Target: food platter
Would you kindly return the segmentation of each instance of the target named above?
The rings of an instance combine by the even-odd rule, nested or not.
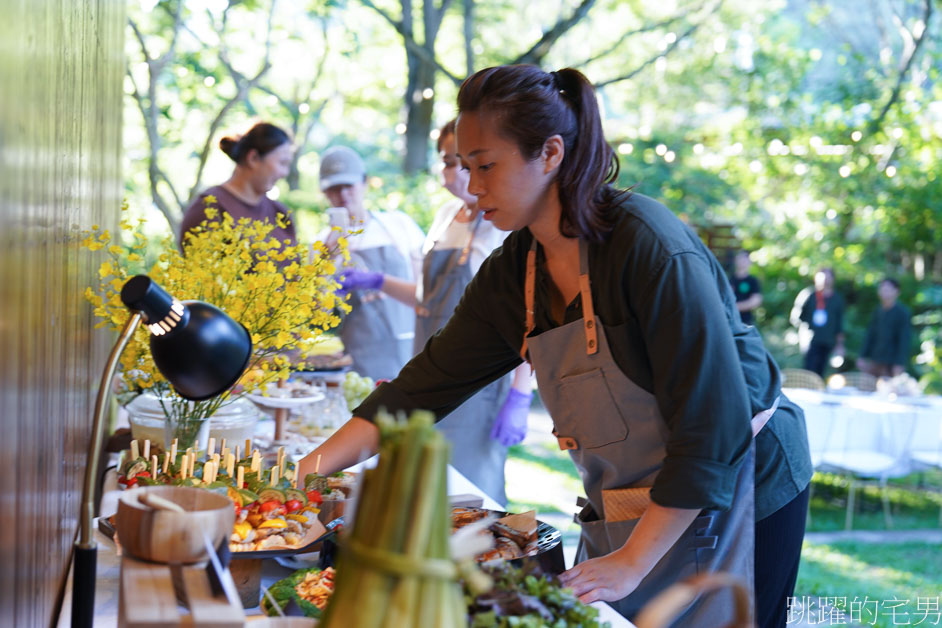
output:
[[[325,398],[324,392],[314,387],[303,384],[303,388],[299,386],[280,388],[271,384],[267,388],[268,395],[259,394],[258,392],[246,394],[246,397],[261,406],[279,409],[288,409],[306,406],[321,401]]]
[[[565,570],[565,562],[562,543],[562,535],[556,528],[542,521],[536,520],[536,525],[532,540],[523,553],[511,558],[498,558],[497,560],[509,563],[519,567],[535,563],[545,572],[551,574],[559,574]],[[478,508],[464,508],[465,511],[477,511],[484,517],[491,517],[497,520],[515,516],[508,512]],[[479,562],[483,560],[484,556],[478,556]],[[501,533],[495,533],[495,537],[500,537]]]

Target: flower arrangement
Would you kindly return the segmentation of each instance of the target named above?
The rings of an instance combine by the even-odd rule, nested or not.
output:
[[[206,221],[185,236],[185,255],[175,245],[171,235],[164,238],[155,246],[142,232],[143,219],[133,224],[128,215],[126,203],[122,208],[121,231],[126,236],[124,245],[114,242],[110,233],[95,226],[84,234],[83,247],[91,251],[106,250],[108,257],[99,267],[97,285],[86,288],[85,297],[94,307],[94,314],[102,320],[95,326],[121,329],[132,314],[121,302],[120,290],[129,277],[144,272],[179,300],[201,300],[216,306],[247,328],[253,340],[253,357],[237,390],[247,392],[262,389],[277,379],[288,379],[291,365],[286,353],[312,345],[341,321],[338,314],[350,308],[337,293],[335,259],[348,259],[345,239],[341,237],[333,251],[318,241],[309,253],[307,245],[288,245],[269,235],[276,225],[244,218],[237,221],[215,207],[216,199],[207,195]],[[181,442],[193,441],[204,421],[237,395],[230,391],[209,400],[193,402],[177,396],[155,366],[149,350],[149,332],[141,326],[120,357],[124,383],[132,391],[150,391],[157,397],[167,419],[176,423]]]

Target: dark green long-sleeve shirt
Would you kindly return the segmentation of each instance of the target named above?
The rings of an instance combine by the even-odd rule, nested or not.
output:
[[[780,392],[780,374],[756,330],[741,323],[735,308],[735,299],[723,269],[697,236],[662,205],[634,193],[618,208],[614,230],[604,242],[590,244],[588,251],[592,295],[596,315],[602,320],[615,362],[631,380],[654,395],[669,429],[665,462],[652,488],[652,498],[661,505],[683,508],[729,508],[739,467],[751,437],[750,417],[771,406]],[[527,229],[510,234],[504,244],[487,259],[467,289],[451,320],[393,380],[378,387],[354,413],[370,420],[381,406],[393,411],[426,408],[443,417],[481,387],[517,366],[525,326],[524,287],[526,256],[533,237]],[[764,518],[792,499],[809,483],[812,472],[803,415],[799,408],[783,397],[778,411],[757,438],[757,518]],[[535,336],[558,325],[549,315],[548,277],[538,262],[535,302]],[[577,297],[566,311],[564,324],[582,318],[581,298]],[[586,420],[591,420],[591,400],[587,400]]]
[[[881,364],[906,366],[909,364],[911,348],[911,315],[908,309],[896,302],[890,309],[878,307],[872,316],[865,335],[861,356]]]

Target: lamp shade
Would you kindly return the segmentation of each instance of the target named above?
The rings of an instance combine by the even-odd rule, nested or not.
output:
[[[196,301],[181,302],[171,296],[147,276],[139,275],[129,279],[122,289],[121,299],[128,308],[143,312],[151,334],[150,347],[155,365],[182,398],[196,401],[211,398],[229,389],[236,383],[248,364],[252,353],[252,342],[249,332],[220,309],[207,303]]]

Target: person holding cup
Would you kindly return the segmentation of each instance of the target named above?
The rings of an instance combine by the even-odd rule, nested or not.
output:
[[[320,239],[330,246],[342,234],[350,233],[347,242],[352,264],[343,271],[343,287],[349,294],[350,311],[341,323],[340,334],[345,349],[353,361],[353,370],[376,381],[392,379],[412,356],[415,321],[414,310],[381,290],[385,280],[387,291],[397,284],[405,290],[414,285],[417,264],[425,237],[420,227],[402,211],[380,212],[367,210],[364,203],[367,177],[365,165],[359,154],[349,147],[338,145],[325,150],[320,159],[320,187],[333,207],[328,209],[329,229]]]

